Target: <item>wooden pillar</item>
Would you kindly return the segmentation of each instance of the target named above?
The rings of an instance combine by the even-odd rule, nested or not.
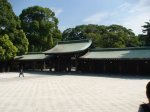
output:
[[[41,64],[41,71],[44,71],[42,70],[46,68],[45,61],[43,61],[43,64],[41,61],[42,66]]]
[[[88,68],[90,73],[92,68],[91,66],[93,66],[91,64],[91,60],[88,59]]]
[[[71,60],[72,62],[71,57],[67,57],[65,61],[66,61],[65,64],[66,62],[65,68],[67,72],[71,72],[71,66],[72,68],[71,62]]]
[[[43,64],[43,68],[46,69],[46,62],[44,60]]]
[[[90,59],[89,61],[91,62],[89,64],[90,68],[90,72],[94,72],[95,69],[94,60]]]
[[[103,69],[104,74],[106,71],[106,63],[104,59],[103,66],[104,64]]]
[[[120,60],[119,61],[119,73],[122,73],[122,64]]]
[[[57,59],[55,61],[55,71],[59,71],[59,56],[57,56]]]
[[[93,71],[91,72],[95,72],[95,60],[91,60],[93,61],[92,65],[93,63],[92,67],[93,65]]]
[[[35,69],[36,64],[34,60],[33,65],[33,70],[35,70]]]
[[[92,72],[93,70],[93,65],[92,60],[89,60],[88,67],[89,65],[89,71]]]
[[[75,55],[75,63],[76,71],[78,71],[78,67],[77,69],[78,65],[78,55],[79,54]]]
[[[71,63],[72,61],[70,56],[67,61],[68,72],[71,72],[72,64]]]
[[[139,63],[140,62],[136,61],[136,73],[139,74]]]
[[[52,64],[51,59],[48,63],[49,72],[50,71],[52,71]]]

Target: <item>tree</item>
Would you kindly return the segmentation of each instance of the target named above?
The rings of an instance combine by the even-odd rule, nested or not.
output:
[[[21,25],[28,39],[30,44],[29,47],[29,51],[33,51],[31,52],[38,51],[43,51],[48,49],[54,46],[55,41],[56,41],[61,38],[61,33],[58,29],[58,20],[55,16],[55,13],[50,10],[49,8],[45,8],[38,6],[34,6],[23,10],[21,14],[20,15]]]
[[[138,37],[131,31],[133,30],[127,29],[125,27],[118,25],[112,25],[108,26],[100,25],[95,25],[89,24],[91,25],[83,25],[77,26],[74,28],[69,28],[64,31],[62,35],[62,39],[65,40],[77,40],[86,39],[90,39],[94,42],[93,43],[92,47],[97,47],[104,48],[113,47],[111,48],[118,47],[116,48],[132,47],[139,46],[140,44]]]
[[[7,61],[11,59],[16,56],[17,50],[18,50],[9,39],[8,35],[5,34],[4,36],[0,36],[0,61]]]
[[[146,46],[150,46],[150,22],[144,22],[147,24],[142,27],[144,28],[143,32],[147,34],[146,35],[141,36],[143,37],[144,36],[145,38],[145,44]],[[150,21],[150,20],[149,19],[149,21]]]
[[[102,46],[105,48],[124,48],[125,46],[123,38],[119,38],[118,36],[119,35],[113,32],[109,32],[103,35]]]
[[[17,54],[20,55],[26,53],[28,50],[28,41],[23,31],[22,29],[21,31],[21,23],[19,19],[14,13],[12,9],[11,4],[6,1],[8,0],[0,0],[0,33],[1,37],[4,37],[2,36],[6,34],[8,35],[10,40],[13,44],[15,46],[18,48]]]
[[[120,48],[125,47],[135,47],[140,45],[141,44],[138,37],[136,36],[135,35],[132,31],[131,29],[128,29],[120,25],[114,25],[116,24],[112,25],[111,25],[107,27],[107,29],[108,33],[112,34],[110,32],[114,33],[117,37],[118,39],[118,41],[113,41],[116,42],[117,42],[118,45],[118,42],[120,43],[118,47],[120,46]],[[110,37],[111,39],[111,34]],[[112,37],[113,39],[113,36]]]

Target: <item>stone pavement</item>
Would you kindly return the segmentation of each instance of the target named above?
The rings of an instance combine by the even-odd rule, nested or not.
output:
[[[120,76],[116,77],[92,76],[76,75],[58,74],[46,73],[38,72],[40,73],[25,73],[25,77],[18,77],[19,73],[0,73],[0,112],[137,112],[139,105],[143,102],[147,102],[145,94],[145,87],[150,78],[138,77],[124,77]]]

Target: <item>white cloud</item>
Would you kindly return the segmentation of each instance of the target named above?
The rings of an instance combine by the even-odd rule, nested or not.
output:
[[[140,1],[136,4],[134,6],[129,12],[131,13],[135,13],[139,12],[139,13],[144,11],[148,11],[150,8],[150,0],[138,0]]]
[[[60,8],[56,8],[52,7],[51,9],[54,11],[56,16],[58,17],[63,11],[64,10]]]
[[[146,12],[144,13],[143,13],[136,15],[130,16],[123,21],[122,22],[121,24],[126,27],[133,30],[134,33],[137,34],[137,35],[142,33],[142,29],[144,29],[142,27],[145,23],[147,21],[150,19],[150,13]]]
[[[88,24],[96,24],[107,18],[109,16],[108,13],[100,12],[101,13],[97,13],[88,17],[82,21]]]
[[[59,26],[60,31],[62,32],[68,28],[68,26]]]
[[[150,1],[148,0],[139,0],[138,4],[136,4],[136,7],[150,7]]]
[[[150,12],[149,14],[150,8],[150,0],[139,0],[139,2],[137,4],[133,5],[131,9],[127,12],[129,12],[129,14],[126,18],[121,21],[121,24],[128,28],[132,29],[133,30],[135,34],[139,34],[142,33],[142,29],[144,29],[140,26],[143,26],[145,23],[146,22],[150,20]]]
[[[118,7],[119,12],[120,10],[123,11],[128,10],[129,7],[130,9],[131,4],[126,2],[122,4]]]
[[[105,25],[112,24],[119,24],[124,26],[129,29],[132,29],[135,34],[137,35],[142,33],[142,27],[145,23],[146,22],[150,20],[150,0],[138,0],[137,3],[133,4],[126,2],[122,4],[113,11],[109,12],[107,12],[97,13],[91,16],[90,16],[83,20],[83,22],[87,23],[96,24],[104,24],[105,22]]]
[[[70,28],[75,28],[76,26],[76,24],[72,25],[58,25],[59,28],[61,32],[62,32],[67,29]]]

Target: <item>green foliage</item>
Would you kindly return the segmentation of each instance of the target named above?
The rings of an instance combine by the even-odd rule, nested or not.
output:
[[[11,59],[16,56],[17,50],[17,49],[9,39],[8,35],[5,35],[1,37],[0,35],[0,61],[6,61]]]
[[[118,38],[118,34],[117,34],[113,32],[109,32],[105,34],[104,33],[103,38],[102,42],[104,42],[102,44],[104,48],[124,48],[125,46],[123,38]]]
[[[49,49],[54,46],[56,40],[61,38],[61,33],[58,29],[58,20],[55,16],[54,12],[52,12],[49,8],[45,8],[38,6],[34,6],[23,10],[20,16],[21,22],[22,27],[25,32],[30,44],[29,45],[29,51],[33,51],[31,52],[38,51],[43,51]]]
[[[64,31],[62,35],[62,39],[65,40],[75,40],[86,39],[90,39],[94,42],[93,43],[92,47],[109,48],[107,47],[117,48],[132,47],[139,46],[140,44],[138,37],[136,36],[135,35],[130,29],[126,29],[125,27],[118,25],[112,25],[108,26],[100,25],[93,25],[89,24],[91,25],[83,25],[77,26],[74,28],[69,28]]]
[[[27,38],[26,37],[25,32],[24,34],[23,30],[16,30],[14,33],[15,38],[14,36],[15,39],[13,40],[13,44],[17,47],[19,51],[18,50],[18,54],[23,54],[27,52],[28,51],[28,47],[29,43]]]
[[[6,1],[8,0],[0,0],[0,33],[1,35],[6,34],[9,32],[13,32],[15,29],[20,27],[19,23],[19,19],[18,18],[14,13],[12,9],[11,4]]]
[[[20,55],[26,53],[28,50],[28,44],[29,44],[25,34],[24,33],[20,28],[21,28],[21,21],[19,19],[14,13],[12,9],[11,4],[6,1],[8,0],[0,0],[0,35],[2,36],[6,34],[8,35],[10,40],[13,44],[15,46],[19,49],[18,50],[17,54]]]
[[[147,24],[143,26],[144,30],[142,31],[147,34],[143,35],[140,36],[143,37],[145,40],[145,44],[146,46],[150,46],[150,22],[144,22]],[[149,21],[150,21],[150,20],[149,19]]]

